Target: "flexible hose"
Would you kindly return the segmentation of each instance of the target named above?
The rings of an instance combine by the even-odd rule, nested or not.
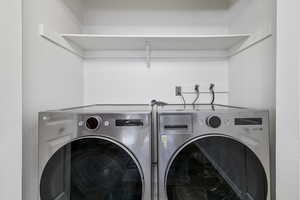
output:
[[[212,84],[211,84],[209,89],[211,93],[212,96],[211,105],[213,105],[215,100],[215,96],[214,87],[216,85]]]
[[[195,90],[197,95],[195,99],[192,104],[193,105],[193,109],[195,109],[195,105],[197,102],[200,96],[199,85],[195,85]]]
[[[184,109],[186,109],[186,101],[183,95],[181,93],[181,97],[183,101]]]
[[[194,105],[194,103],[195,105],[198,100],[200,96],[200,92],[198,90],[196,93],[197,95],[195,99],[192,104]]]

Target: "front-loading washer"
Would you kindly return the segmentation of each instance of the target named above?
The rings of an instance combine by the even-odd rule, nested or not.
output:
[[[42,112],[39,115],[39,196],[40,200],[151,200],[151,109],[148,105],[125,106],[113,106],[95,105],[93,106],[81,107],[54,111]]]
[[[165,106],[158,109],[157,119],[158,123],[158,176],[159,200],[270,200],[270,171],[269,140],[269,126],[268,111],[245,109],[225,106],[195,105],[185,108],[172,105],[174,106]]]

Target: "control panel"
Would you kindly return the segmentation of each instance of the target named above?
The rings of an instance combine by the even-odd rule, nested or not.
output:
[[[145,123],[144,119],[136,118],[131,119],[127,119],[127,117],[122,118],[122,117],[117,118],[113,118],[110,116],[106,117],[104,114],[104,116],[96,115],[91,115],[89,116],[85,116],[78,122],[78,126],[83,128],[89,131],[96,131],[102,128],[106,128],[111,127],[109,128],[126,127],[142,127],[146,124]]]
[[[250,137],[247,139],[251,140],[250,136],[251,137],[258,137],[266,132],[263,131],[268,131],[266,124],[267,123],[265,113],[255,111],[249,112],[244,111],[238,112],[226,112],[222,110],[221,112],[216,111],[208,112],[204,111],[194,112],[163,113],[159,115],[159,132],[164,138],[173,135],[182,135],[182,137],[190,137],[201,134],[233,134],[233,135],[237,134],[242,137]]]

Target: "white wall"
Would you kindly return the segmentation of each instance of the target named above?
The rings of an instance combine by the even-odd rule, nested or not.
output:
[[[83,30],[86,33],[119,34],[117,33],[128,34],[201,34],[221,34],[227,32],[227,10],[230,4],[226,1],[214,0],[184,0],[186,1],[178,0],[154,0],[150,1],[138,0],[100,0],[84,0],[85,12],[83,18],[84,25]]]
[[[181,98],[175,96],[175,86],[182,86],[189,91],[193,91],[194,84],[200,84],[200,86],[208,88],[209,83],[215,83],[217,88],[223,91],[227,91],[228,87],[228,82],[227,78],[228,72],[228,62],[225,60],[204,60],[200,61],[184,60],[157,60],[152,62],[151,68],[147,68],[144,61],[135,60],[119,60],[115,61],[109,60],[88,60],[84,62],[84,100],[85,104],[102,103],[149,103],[153,99],[162,100],[171,103],[182,103]],[[222,103],[227,103],[228,94],[221,94],[217,96],[217,102]],[[210,102],[210,96],[205,94],[201,94],[199,102]],[[189,95],[186,100],[191,103],[195,96]]]
[[[175,97],[175,85],[181,85],[192,91],[195,84],[208,86],[210,82],[214,82],[219,87],[227,91],[227,75],[228,63],[224,60],[183,60],[153,60],[150,69],[147,68],[144,60],[134,60],[119,59],[115,60],[86,60],[84,63],[84,100],[85,104],[102,103],[148,103],[154,98],[173,103],[182,103],[181,97]],[[111,34],[224,34],[228,32],[228,10],[230,6],[229,1],[209,0],[167,0],[163,1],[157,0],[150,1],[130,0],[117,0],[113,1],[107,0],[86,0],[84,6],[83,24],[82,31],[86,33]],[[227,103],[227,94],[217,96],[218,103]],[[204,102],[210,102],[210,95],[201,95],[200,99]],[[188,103],[193,101],[194,95],[190,95],[186,97]]]
[[[22,181],[22,109],[21,83],[22,63],[22,28],[21,15],[22,13],[20,0],[12,0],[8,1],[0,1],[0,25],[1,29],[0,46],[0,91],[1,95],[0,100],[0,111],[1,109],[0,123],[1,128],[0,137],[0,199],[5,200],[11,199],[16,200],[21,200],[22,189],[21,185]]]
[[[23,49],[24,54],[23,69],[23,200],[36,200],[38,196],[38,179],[37,175],[38,171],[37,164],[37,138],[38,112],[51,109],[82,105],[83,101],[83,77],[82,60],[78,57],[53,44],[39,36],[39,24],[44,23],[53,30],[58,32],[65,31],[80,31],[77,18],[73,16],[71,10],[60,0],[47,0],[42,1],[38,0],[23,0],[23,18],[24,22],[23,31],[24,44]]]
[[[277,108],[277,128],[276,147],[277,152],[276,159],[277,183],[276,187],[278,200],[285,199],[300,199],[300,185],[299,181],[300,175],[300,126],[300,104],[299,106],[300,98],[300,41],[299,37],[300,33],[300,27],[293,22],[297,21],[300,17],[300,11],[299,13],[300,4],[300,0],[293,0],[289,1],[277,1],[278,5],[277,6],[277,100],[276,104]]]
[[[275,5],[275,0],[238,0],[234,5],[230,7],[228,20],[229,22],[228,27],[230,33],[247,33],[254,34],[266,32],[271,32],[272,27],[274,19]]]
[[[230,104],[241,106],[246,106],[256,108],[268,108],[274,111],[275,107],[275,87],[276,83],[275,76],[275,71],[274,44],[274,38],[270,38],[262,42],[243,52],[238,55],[231,58],[229,66],[229,81],[230,95],[229,100]]]

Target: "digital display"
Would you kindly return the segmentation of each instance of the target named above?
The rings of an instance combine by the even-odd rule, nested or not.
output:
[[[235,125],[262,125],[263,118],[262,120],[262,118],[235,118]]]
[[[115,125],[120,127],[127,126],[142,126],[144,125],[143,120],[139,119],[119,119],[118,121],[117,119]]]
[[[182,129],[188,129],[188,125],[165,125],[164,128],[167,129],[171,130]]]

